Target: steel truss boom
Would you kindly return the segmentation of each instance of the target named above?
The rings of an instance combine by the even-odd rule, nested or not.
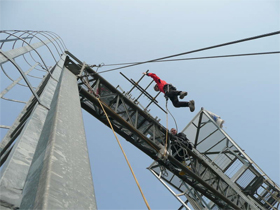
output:
[[[135,104],[128,98],[114,87],[97,73],[88,66],[84,67],[83,63],[69,52],[66,53],[72,58],[68,60],[68,66],[66,60],[66,68],[80,70],[83,66],[84,69],[78,81],[80,93],[81,107],[109,127],[106,117],[101,108],[97,98],[101,100],[114,128],[116,132],[139,149],[177,176],[186,184],[190,186],[213,202],[219,207],[223,209],[255,209],[256,205],[235,186],[233,186],[231,181],[224,176],[220,176],[201,156],[197,150],[189,151],[190,160],[195,167],[193,171],[189,169],[167,153],[166,156],[164,150],[166,134],[166,128],[163,126],[147,112]],[[185,171],[186,175],[179,175],[179,169]]]

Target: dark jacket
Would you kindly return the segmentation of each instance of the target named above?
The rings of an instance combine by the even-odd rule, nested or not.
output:
[[[171,135],[171,144],[176,144],[176,143],[180,144],[184,144],[188,149],[192,150],[192,146],[189,141],[189,140],[185,134],[183,133],[179,133],[175,135]]]
[[[171,143],[171,147],[172,153],[177,160],[180,161],[184,161],[187,156],[188,158],[188,154],[186,148],[187,148],[190,150],[192,150],[192,146],[187,137],[184,133],[179,133],[175,135],[172,135],[171,133],[171,139],[170,137]]]
[[[152,77],[157,84],[157,85],[159,89],[162,93],[165,93],[164,88],[164,86],[168,83],[165,81],[160,79],[156,74],[152,73],[149,73],[146,75]]]

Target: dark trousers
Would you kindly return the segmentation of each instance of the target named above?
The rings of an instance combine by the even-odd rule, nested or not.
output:
[[[168,84],[164,86],[165,96],[167,96],[172,102],[175,108],[176,107],[188,107],[188,102],[183,101],[179,101],[178,98],[178,97],[182,91],[177,91],[175,87],[170,84]]]

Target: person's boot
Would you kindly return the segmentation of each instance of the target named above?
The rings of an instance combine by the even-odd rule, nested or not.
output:
[[[191,113],[192,112],[195,110],[195,101],[194,100],[190,100],[189,103],[189,105],[188,105],[190,109]]]
[[[182,99],[186,96],[187,96],[188,93],[183,91],[181,91],[180,95],[180,99]]]

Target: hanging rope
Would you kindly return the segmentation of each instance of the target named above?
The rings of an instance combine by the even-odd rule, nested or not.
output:
[[[181,158],[185,160],[186,160],[187,157],[189,157],[190,163],[194,173],[195,171],[195,167],[193,161],[191,161],[190,156],[188,152],[188,150],[185,142],[177,141],[176,142],[172,142],[172,143],[174,146],[174,148],[176,151],[173,155],[175,154]],[[177,132],[178,132],[178,129],[176,121],[174,117],[168,109],[167,103],[168,105],[168,100],[166,100],[166,111],[167,109],[166,116],[166,141],[165,152],[164,156],[167,152],[167,145],[168,137],[167,139],[168,133],[168,112],[172,116],[175,123]],[[181,149],[183,151],[183,156],[179,154]],[[190,142],[187,143],[190,144]],[[176,144],[177,146],[177,147],[175,146]],[[179,147],[180,149],[178,149]]]
[[[169,137],[168,133],[169,135],[168,126],[168,112],[166,112],[166,138],[165,145],[164,158],[166,156],[168,147],[168,135]],[[166,100],[166,108],[167,110],[168,99],[167,97]]]
[[[178,127],[175,119],[171,112],[169,111],[168,106],[168,100],[166,100],[166,111],[167,109],[166,116],[166,145],[165,143],[166,147],[165,145],[166,150],[165,148],[165,152],[164,156],[166,154],[168,143],[167,145],[168,137],[167,139],[168,134],[168,130],[169,132],[168,127],[168,113],[171,115],[174,121],[176,128],[177,132],[178,131]]]
[[[116,134],[112,125],[106,112],[100,99],[98,98],[97,98],[100,105],[103,111],[106,116],[108,123],[109,123],[111,128],[118,143],[121,149],[123,154],[130,169],[132,174],[139,189],[141,194],[148,209],[150,210],[150,207],[143,193],[139,183],[130,164],[126,155]]]
[[[169,110],[167,106],[166,107],[166,108],[168,112],[172,117],[174,121],[176,128],[177,132],[178,131],[178,127],[175,119],[171,112]]]

